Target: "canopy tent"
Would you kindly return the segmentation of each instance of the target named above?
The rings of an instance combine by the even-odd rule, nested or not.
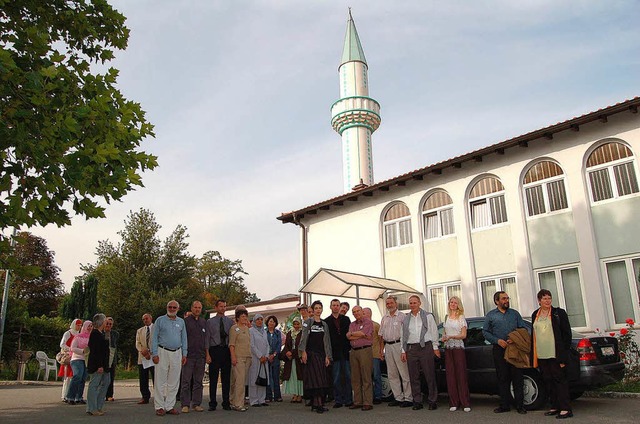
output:
[[[396,280],[370,276],[342,271],[320,268],[299,291],[301,293],[322,295],[340,297],[346,297],[355,298],[358,302],[362,299],[375,301],[383,296],[387,292],[398,292],[413,293],[422,295],[422,293]]]

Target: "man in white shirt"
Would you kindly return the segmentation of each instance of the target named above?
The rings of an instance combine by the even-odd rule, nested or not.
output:
[[[401,360],[402,347],[401,343],[402,331],[402,326],[405,319],[405,314],[397,310],[397,298],[394,296],[389,296],[385,301],[387,312],[381,320],[379,334],[382,340],[380,348],[380,355],[386,361],[388,378],[394,398],[388,405],[393,406],[408,407],[412,406],[413,398],[411,394],[409,373],[407,363]]]
[[[150,347],[151,343],[151,334],[153,325],[151,314],[145,313],[142,317],[142,319],[144,326],[138,329],[136,333],[136,348],[138,352],[138,363],[140,392],[142,397],[138,402],[138,404],[148,404],[151,396],[149,385],[149,377],[153,378],[154,367],[143,368],[143,357],[147,360],[151,359]]]
[[[429,391],[428,398],[428,410],[437,410],[437,384],[435,374],[435,356],[440,357],[440,352],[438,346],[438,330],[433,314],[427,312],[420,308],[421,300],[416,294],[409,297],[410,312],[405,318],[403,323],[402,342],[402,351],[401,358],[403,362],[407,362],[410,377],[411,389],[413,400],[413,410],[423,409],[423,402],[420,384],[420,370],[424,374]]]

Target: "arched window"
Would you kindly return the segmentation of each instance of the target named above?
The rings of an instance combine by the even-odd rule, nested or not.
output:
[[[597,202],[608,199],[617,198],[639,192],[638,182],[634,164],[634,157],[632,152],[628,147],[621,143],[617,142],[610,142],[599,147],[592,152],[587,161],[587,174],[589,179],[592,201]]]
[[[473,229],[492,226],[500,223],[507,222],[507,215],[504,194],[504,188],[501,182],[495,177],[485,177],[477,182],[472,189],[469,197],[472,226]]]
[[[387,211],[384,218],[385,248],[391,248],[412,243],[411,228],[410,213],[408,207],[403,203],[396,203]]]
[[[568,204],[563,170],[559,165],[551,161],[541,161],[532,166],[525,175],[523,182],[528,216],[533,216],[552,212],[568,208]]]
[[[424,239],[431,239],[454,234],[455,231],[454,226],[452,201],[449,195],[443,191],[437,191],[429,195],[423,207]]]

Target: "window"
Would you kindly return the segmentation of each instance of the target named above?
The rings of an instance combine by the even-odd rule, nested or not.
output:
[[[412,243],[411,226],[410,215],[408,207],[402,203],[396,203],[386,212],[384,219],[385,248],[391,248]]]
[[[627,318],[631,318],[636,321],[640,320],[639,306],[640,286],[640,257],[636,257],[607,262],[605,264],[606,272],[613,311],[614,320],[616,324],[624,324]]]
[[[552,212],[568,208],[568,204],[564,179],[564,173],[560,166],[553,162],[549,161],[542,161],[532,166],[526,174],[523,182],[524,186],[528,216],[533,216]]]
[[[455,230],[454,226],[453,215],[452,201],[449,195],[443,191],[437,191],[428,196],[423,208],[424,238],[427,239],[437,238],[454,234]]]
[[[621,143],[615,142],[610,142],[599,147],[592,152],[587,161],[587,171],[592,199],[593,202],[625,196],[639,192],[639,187],[635,169],[633,153],[628,147]]]
[[[516,286],[516,280],[515,276],[502,276],[498,277],[490,278],[480,280],[480,287],[484,314],[496,307],[493,298],[494,294],[498,291],[504,291],[510,296],[510,307],[514,309],[518,310],[518,298]]]
[[[566,310],[572,327],[587,327],[584,305],[584,300],[581,287],[579,270],[577,266],[567,268],[557,269],[538,272],[538,280],[540,288],[549,290],[552,294],[553,304],[561,307]]]
[[[470,195],[470,209],[472,225],[474,229],[492,226],[500,223],[507,222],[507,217],[506,206],[504,196],[504,188],[502,184],[497,178],[491,177],[486,177],[476,183],[472,189]]]
[[[461,297],[461,287],[459,283],[444,286],[434,287],[429,289],[431,309],[437,323],[443,322],[448,310],[448,300],[453,296]]]

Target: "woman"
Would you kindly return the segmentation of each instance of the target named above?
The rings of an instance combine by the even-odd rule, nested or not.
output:
[[[467,324],[464,314],[464,309],[460,298],[456,296],[452,296],[449,300],[448,305],[448,312],[445,318],[444,326],[444,334],[441,340],[444,342],[445,352],[446,376],[449,399],[450,411],[455,411],[459,408],[463,408],[464,412],[471,412],[468,383],[467,368],[464,343],[467,333]]]
[[[262,314],[256,314],[253,321],[253,325],[249,330],[251,342],[251,350],[252,356],[251,365],[249,373],[249,397],[250,405],[255,407],[262,406],[269,406],[266,402],[266,387],[256,385],[256,380],[258,376],[268,378],[267,366],[269,351],[269,346],[266,332],[263,327],[264,320]]]
[[[232,409],[244,413],[247,409],[244,405],[245,384],[251,363],[251,339],[249,331],[249,326],[248,313],[246,309],[240,309],[235,312],[236,323],[229,329],[229,345],[232,367],[232,373],[233,377],[231,387],[231,397],[230,401]]]
[[[89,337],[93,327],[92,321],[85,321],[79,334],[72,340],[71,349],[72,355],[70,364],[73,371],[73,375],[67,395],[68,403],[72,405],[86,403],[83,399],[85,384],[87,375],[85,363],[85,356],[88,352],[88,347]]]
[[[304,323],[299,348],[302,363],[306,365],[304,375],[304,390],[312,399],[312,409],[318,413],[322,413],[328,411],[324,406],[324,401],[325,395],[331,386],[327,371],[327,367],[330,365],[332,358],[331,344],[328,325],[321,318],[323,307],[321,301],[315,301],[311,306],[313,309],[313,317],[309,319]]]
[[[292,395],[291,403],[301,403],[303,392],[303,377],[302,364],[298,352],[300,341],[302,335],[301,330],[301,319],[297,317],[293,319],[292,328],[286,335],[285,346],[281,355],[284,362],[283,381],[284,379],[284,393]]]
[[[75,319],[71,322],[69,330],[64,333],[60,343],[61,350],[63,351],[70,352],[70,347],[74,337],[80,332],[82,325],[82,320],[78,319]],[[68,402],[67,395],[71,378],[73,374],[70,364],[64,365],[62,363],[59,369],[58,376],[63,378],[63,383],[61,397],[63,402]]]
[[[278,319],[272,315],[266,319],[267,331],[267,337],[269,348],[268,362],[267,366],[269,373],[269,385],[267,386],[266,401],[269,402],[273,401],[278,402],[282,402],[282,399],[280,387],[280,360],[279,356],[282,348],[282,332],[276,328],[278,324]]]
[[[559,419],[569,418],[573,416],[569,403],[569,390],[567,376],[567,367],[569,363],[571,342],[572,340],[570,323],[566,311],[552,306],[552,293],[546,289],[541,289],[536,296],[541,307],[532,313],[533,332],[532,355],[533,367],[539,367],[551,401],[551,409],[545,413],[546,417],[555,415]]]
[[[110,354],[109,343],[104,337],[103,332],[105,325],[106,316],[100,312],[93,317],[93,329],[89,336],[88,347],[90,351],[87,368],[90,380],[87,395],[87,415],[99,416],[104,415],[103,408],[106,398],[106,392],[109,385],[110,378],[109,369],[109,358]]]

